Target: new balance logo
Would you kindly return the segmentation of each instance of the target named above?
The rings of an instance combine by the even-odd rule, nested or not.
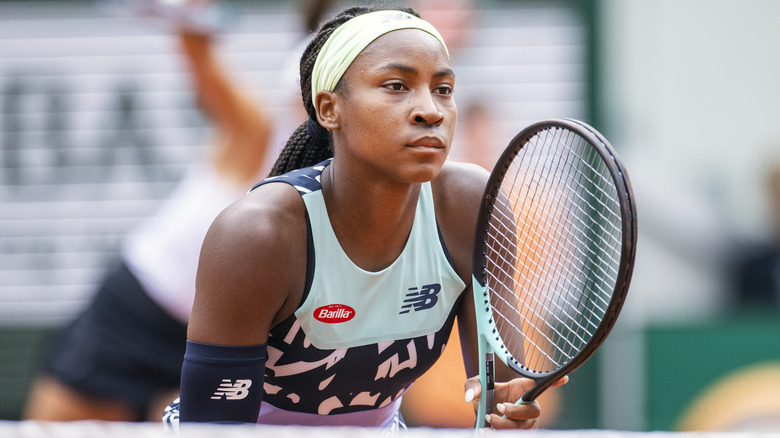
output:
[[[252,386],[252,381],[248,379],[237,379],[234,384],[230,379],[223,379],[219,387],[212,396],[211,399],[218,400],[224,398],[227,400],[240,400],[245,398],[249,393],[248,388]]]
[[[409,20],[413,18],[409,15],[405,13],[395,13],[391,12],[389,13],[385,13],[380,21],[380,23],[386,23],[391,21],[404,20]]]
[[[420,288],[414,287],[410,288],[403,305],[399,314],[406,314],[413,310],[418,311],[426,310],[431,308],[438,302],[438,296],[437,296],[441,289],[441,285],[437,283],[425,285]]]

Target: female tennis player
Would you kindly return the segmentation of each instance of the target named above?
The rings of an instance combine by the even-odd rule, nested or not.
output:
[[[437,31],[412,10],[373,10],[355,6],[323,25],[304,52],[300,64],[302,99],[310,119],[294,132],[268,178],[218,216],[207,234],[202,249],[182,375],[179,417],[182,422],[242,422],[270,424],[373,426],[392,429],[404,426],[398,412],[403,392],[438,359],[458,315],[466,371],[472,376],[477,374],[474,306],[470,293],[473,239],[477,211],[488,174],[480,167],[447,161],[458,114],[453,96],[455,81],[446,45]],[[537,402],[519,406],[512,403],[533,385],[530,380],[516,379],[496,386],[497,413],[488,420],[494,428],[532,428],[541,411]],[[466,381],[467,401],[480,393],[478,380]]]

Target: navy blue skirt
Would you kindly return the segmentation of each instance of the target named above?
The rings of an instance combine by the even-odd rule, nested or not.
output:
[[[186,344],[186,326],[174,318],[153,301],[124,263],[120,263],[108,273],[91,302],[55,339],[45,359],[44,368],[46,372],[79,392],[104,399],[122,401],[134,407],[141,421],[150,403],[158,394],[179,388],[182,362]]]

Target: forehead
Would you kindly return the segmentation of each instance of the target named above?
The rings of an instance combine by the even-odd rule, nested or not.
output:
[[[379,37],[366,47],[352,64],[377,63],[383,61],[402,58],[406,59],[410,62],[421,63],[433,63],[432,67],[450,66],[450,60],[444,47],[438,39],[427,32],[417,29],[401,29],[390,32]]]

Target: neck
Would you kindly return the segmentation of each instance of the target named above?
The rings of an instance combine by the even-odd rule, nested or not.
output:
[[[357,266],[369,271],[378,271],[390,265],[402,252],[411,230],[419,194],[420,184],[407,184],[389,181],[383,181],[379,178],[362,178],[340,172],[334,162],[324,170],[322,177],[323,194],[331,225],[340,244],[346,253]]]

